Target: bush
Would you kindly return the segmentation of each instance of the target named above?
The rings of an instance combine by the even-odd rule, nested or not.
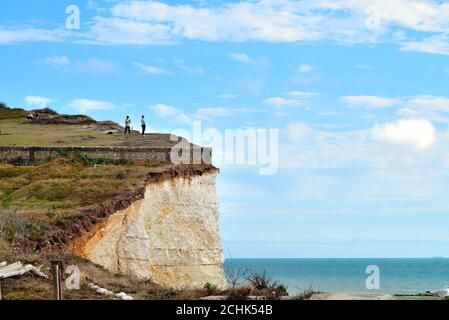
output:
[[[228,283],[234,288],[244,282],[248,272],[248,268],[242,268],[242,267],[231,264],[226,266],[225,271],[225,276]]]
[[[273,284],[272,279],[267,275],[265,269],[264,271],[260,273],[256,271],[251,271],[247,279],[255,289],[260,290],[271,288]]]
[[[13,158],[9,160],[8,159],[8,163],[14,165],[18,165],[18,166],[27,164],[27,159],[26,159],[22,157],[15,157],[17,158]]]
[[[204,285],[204,289],[205,289],[208,296],[213,295],[213,293],[217,290],[217,286],[211,284],[211,283],[207,283]]]
[[[318,291],[314,289],[312,285],[310,287],[299,294],[296,295],[291,298],[294,300],[310,300],[314,294],[320,293]]]
[[[278,284],[273,288],[276,295],[277,296],[287,296],[289,295],[286,286],[282,284]]]
[[[288,296],[287,287],[277,281],[272,280],[267,274],[265,270],[263,272],[251,271],[247,279],[252,286],[261,293],[265,295],[265,298],[270,300],[277,299],[283,296]]]

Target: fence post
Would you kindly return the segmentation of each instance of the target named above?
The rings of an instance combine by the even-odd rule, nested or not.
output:
[[[2,279],[0,276],[0,302],[2,299]]]
[[[55,261],[51,261],[52,270],[53,278],[53,284],[54,294],[55,300],[62,300],[62,288],[61,284],[62,276],[62,262],[57,260],[53,260]]]

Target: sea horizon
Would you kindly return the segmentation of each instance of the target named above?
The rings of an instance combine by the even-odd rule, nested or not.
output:
[[[225,271],[236,268],[253,270],[259,272],[265,271],[272,280],[278,281],[288,287],[289,294],[293,295],[310,288],[320,292],[353,293],[378,294],[404,294],[415,295],[443,288],[449,284],[449,258],[443,257],[432,257],[430,258],[234,258],[225,260]],[[374,288],[368,288],[366,284],[368,278],[373,275],[373,270],[378,272],[379,286]]]

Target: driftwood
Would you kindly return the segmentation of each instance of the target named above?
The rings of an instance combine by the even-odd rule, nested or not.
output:
[[[40,269],[32,265],[27,265],[23,266],[22,262],[18,262],[8,265],[7,262],[1,262],[0,265],[0,300],[2,300],[2,283],[3,279],[21,276],[29,272],[39,277],[48,278],[46,274],[40,271]]]
[[[2,262],[1,264],[0,262],[0,279],[5,279],[7,278],[21,276],[29,272],[37,276],[44,278],[48,278],[49,277],[38,268],[32,265],[27,265],[23,266],[22,262],[17,262],[9,265],[8,266],[6,262]]]
[[[117,293],[119,294],[114,294],[114,292],[108,290],[100,287],[99,286],[94,284],[95,283],[89,283],[88,286],[91,289],[97,292],[98,294],[103,295],[114,296],[119,299],[124,300],[133,300],[133,297],[123,292]]]

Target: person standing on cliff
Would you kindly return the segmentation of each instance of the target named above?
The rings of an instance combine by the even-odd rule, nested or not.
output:
[[[126,116],[125,121],[125,134],[124,132],[125,136],[127,133],[130,134],[131,134],[131,130],[130,128],[131,124],[131,120],[129,116]]]
[[[145,117],[146,116],[142,115],[141,123],[142,129],[142,136],[146,135],[145,134],[146,128],[146,124]]]

